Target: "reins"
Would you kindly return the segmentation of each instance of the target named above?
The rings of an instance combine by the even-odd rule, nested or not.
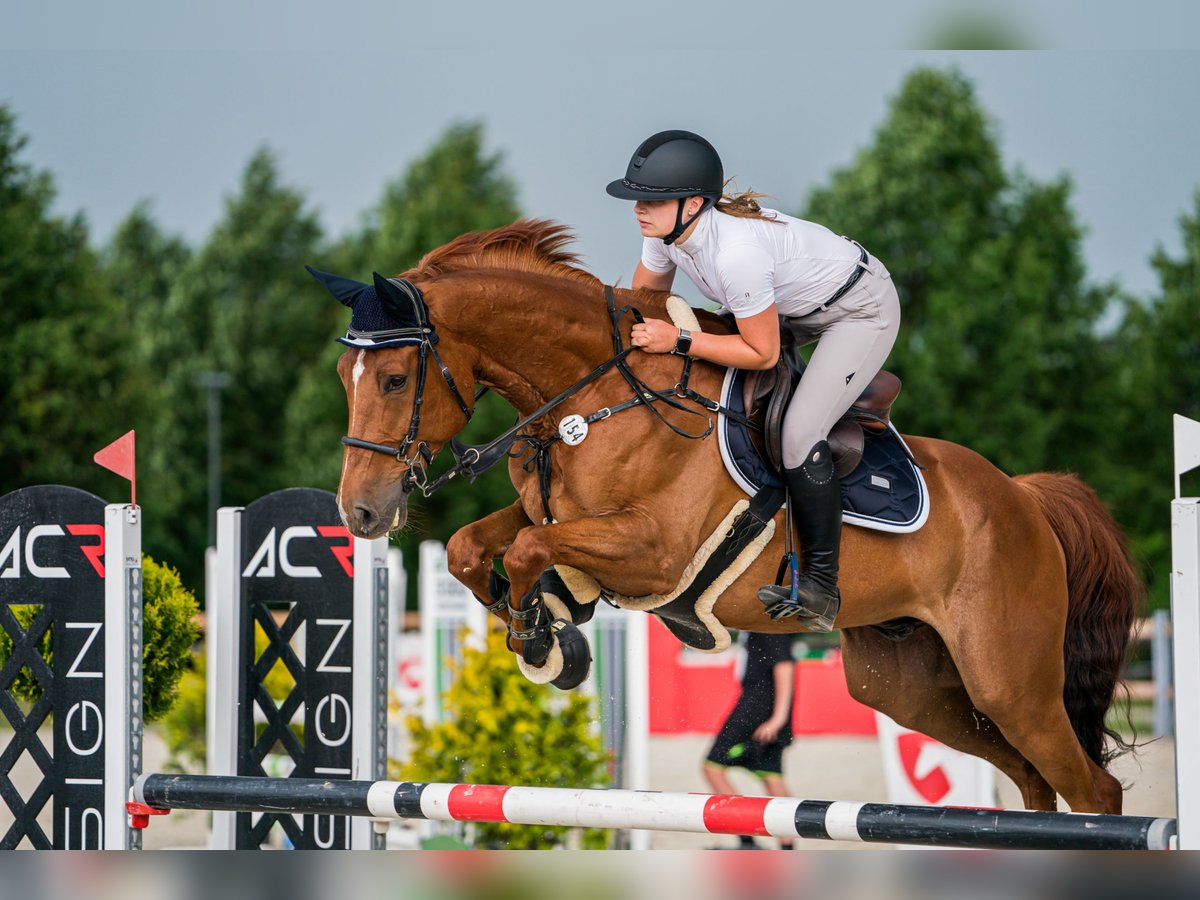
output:
[[[533,457],[522,465],[527,472],[536,469],[546,524],[554,521],[550,506],[550,449],[564,438],[564,428],[573,418],[585,436],[587,426],[637,406],[644,406],[675,433],[689,439],[702,439],[711,434],[715,423],[704,412],[687,407],[681,401],[696,402],[709,412],[721,412],[747,426],[761,429],[746,417],[694,391],[688,385],[693,359],[685,356],[679,382],[670,390],[655,390],[631,370],[625,360],[637,347],[625,347],[619,327],[621,319],[628,313],[639,323],[645,320],[639,310],[629,304],[617,309],[613,287],[605,285],[605,298],[611,322],[614,355],[485,445],[466,445],[452,438],[448,444],[456,463],[431,482],[424,475],[434,457],[425,441],[416,443],[417,459],[405,456],[416,441],[425,382],[427,353],[431,352],[468,422],[473,412],[464,401],[451,374],[434,347],[436,336],[418,288],[410,286],[421,302],[422,334],[414,408],[408,431],[400,447],[344,436],[341,442],[348,446],[389,455],[409,467],[405,480],[405,491],[418,489],[426,498],[459,475],[472,482],[504,458],[525,455],[511,450],[518,440],[533,450]],[[563,420],[555,434],[544,440],[520,432],[613,369],[618,370],[635,395],[616,406],[604,407],[586,417],[573,416]],[[669,421],[655,405],[660,402],[679,411],[705,419],[705,428],[699,433],[688,432]],[[489,389],[482,387],[475,394],[476,402]]]

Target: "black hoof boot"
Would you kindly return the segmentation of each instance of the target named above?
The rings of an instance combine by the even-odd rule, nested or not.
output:
[[[552,685],[562,690],[570,690],[579,686],[587,677],[590,671],[591,657],[589,645],[581,631],[565,619],[557,619],[551,624],[551,629],[557,638],[563,661],[562,670],[558,677],[551,681]]]

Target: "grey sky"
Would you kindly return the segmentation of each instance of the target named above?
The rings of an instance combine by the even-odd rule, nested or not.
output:
[[[490,149],[502,151],[527,214],[551,217],[575,226],[589,268],[603,279],[628,282],[639,246],[629,206],[603,194],[641,138],[662,128],[690,128],[714,141],[739,186],[769,192],[775,205],[791,211],[870,140],[906,73],[919,64],[961,67],[995,122],[1006,164],[1044,180],[1065,172],[1075,181],[1074,210],[1089,233],[1084,244],[1090,275],[1144,294],[1157,288],[1146,260],[1157,245],[1178,251],[1178,221],[1200,183],[1199,53],[1193,51],[1200,4],[1150,1],[1129,22],[1103,22],[1093,11],[1116,4],[1064,2],[1049,13],[1018,1],[1016,23],[1032,44],[1077,47],[1063,51],[974,54],[883,49],[883,43],[916,45],[947,3],[868,6],[695,2],[662,8],[619,0],[578,11],[568,2],[435,4],[419,9],[383,0],[322,4],[314,2],[177,4],[132,0],[101,4],[44,0],[0,12],[0,102],[9,103],[31,140],[25,158],[56,176],[60,211],[84,210],[100,242],[137,201],[148,198],[161,225],[197,243],[207,234],[252,152],[264,144],[277,151],[285,180],[305,192],[330,236],[346,232],[380,198],[382,188],[456,120],[483,120]]]

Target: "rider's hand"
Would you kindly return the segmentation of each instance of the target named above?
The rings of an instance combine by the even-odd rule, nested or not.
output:
[[[651,353],[669,353],[674,349],[679,335],[679,330],[675,325],[663,320],[647,318],[643,323],[635,323],[632,327],[632,335],[631,342],[634,346]]]

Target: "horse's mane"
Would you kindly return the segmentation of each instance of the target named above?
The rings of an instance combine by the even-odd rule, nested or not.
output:
[[[510,225],[486,231],[465,233],[446,244],[427,253],[413,270],[405,274],[414,279],[431,279],[448,273],[480,268],[525,271],[566,277],[599,285],[599,279],[579,267],[579,254],[564,248],[575,239],[574,232],[567,226],[546,219],[521,219]]]

